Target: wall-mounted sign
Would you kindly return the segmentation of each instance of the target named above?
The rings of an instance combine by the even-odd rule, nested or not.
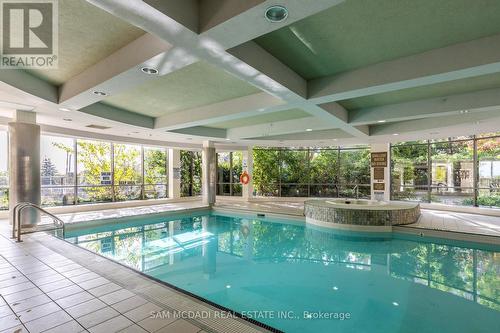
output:
[[[385,183],[373,183],[373,190],[376,191],[385,191]]]
[[[178,167],[174,167],[173,170],[173,178],[176,179],[181,179],[181,168]]]
[[[384,180],[385,170],[383,167],[375,167],[374,170],[374,180]]]
[[[374,167],[387,167],[387,152],[372,152],[371,155],[371,166]]]

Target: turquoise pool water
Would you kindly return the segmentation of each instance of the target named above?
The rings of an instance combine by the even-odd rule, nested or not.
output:
[[[66,240],[110,258],[218,304],[286,332],[500,332],[500,246],[491,246],[394,234],[369,235],[334,231],[306,226],[300,222],[280,221],[249,217],[225,216],[212,213],[200,213],[192,216],[158,217],[109,224],[94,228],[66,232]]]

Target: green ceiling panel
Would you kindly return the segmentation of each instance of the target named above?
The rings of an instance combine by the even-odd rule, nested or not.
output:
[[[240,119],[232,120],[209,125],[212,127],[221,128],[227,129],[231,128],[247,126],[256,125],[280,121],[298,119],[311,116],[308,113],[300,109],[289,109],[291,110],[280,111],[269,113],[263,113],[263,114]]]
[[[401,103],[421,99],[433,98],[443,96],[465,93],[488,89],[500,88],[500,74],[490,74],[472,78],[458,80],[442,83],[420,87],[407,89],[386,93],[367,96],[338,102],[347,109],[350,110],[374,107],[389,104]]]
[[[327,10],[256,39],[257,43],[306,79],[311,79],[341,72],[380,62],[423,52],[432,49],[500,33],[500,1],[496,0],[348,0]]]
[[[156,117],[186,109],[193,108],[253,94],[261,91],[259,89],[205,62],[197,62],[167,75],[151,80],[140,86],[117,95],[106,98],[104,102],[113,106],[141,114]]]
[[[144,31],[82,0],[65,0],[59,2],[59,54],[58,69],[38,69],[28,70],[32,74],[53,84],[59,85],[121,48],[142,35]]]

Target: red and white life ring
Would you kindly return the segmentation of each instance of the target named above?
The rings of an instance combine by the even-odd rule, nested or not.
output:
[[[245,185],[249,183],[250,179],[250,178],[249,174],[245,171],[240,175],[240,182]]]

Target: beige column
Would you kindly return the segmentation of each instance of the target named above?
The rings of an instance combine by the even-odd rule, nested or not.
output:
[[[181,171],[180,150],[178,149],[168,149],[168,198],[180,198],[181,194]]]
[[[250,180],[247,185],[242,185],[242,196],[243,200],[248,201],[252,199],[253,197],[253,147],[249,146],[247,150],[242,153],[243,157],[242,158],[242,171],[246,171],[249,175],[250,176]]]
[[[202,199],[204,204],[211,205],[215,204],[216,200],[216,191],[217,169],[216,151],[212,141],[206,141],[203,143],[202,158]]]
[[[8,124],[9,130],[9,141],[10,145],[9,154],[9,206],[12,210],[15,205],[21,202],[29,202],[40,206],[41,198],[40,163],[40,128],[36,123],[36,115],[34,112],[17,110],[15,114],[13,121]],[[39,212],[30,208],[23,210],[21,225],[36,225],[40,218]]]

